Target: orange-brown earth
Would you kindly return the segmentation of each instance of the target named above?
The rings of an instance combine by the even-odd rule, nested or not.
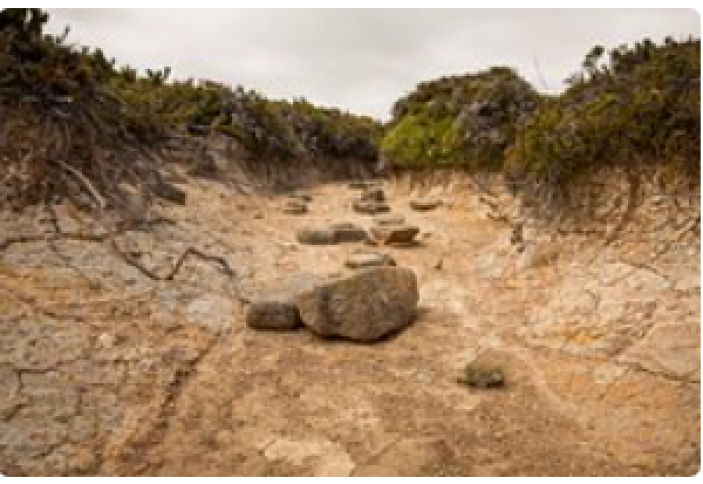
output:
[[[313,196],[308,215],[282,214],[283,197],[235,194],[216,182],[189,180],[187,206],[162,209],[173,222],[118,237],[120,248],[163,274],[188,246],[225,259],[236,274],[229,277],[214,262],[190,257],[172,281],[153,281],[125,262],[106,243],[64,240],[17,243],[0,252],[0,472],[10,475],[80,474],[158,475],[690,475],[698,472],[700,459],[700,213],[698,195],[651,197],[613,241],[587,232],[556,238],[546,230],[529,229],[522,253],[511,242],[511,225],[491,215],[479,192],[459,177],[446,186],[430,188],[446,202],[434,211],[412,212],[407,203],[417,194],[401,181],[384,183],[392,210],[422,228],[418,247],[380,249],[416,272],[420,287],[420,312],[416,323],[393,338],[369,345],[319,338],[308,331],[280,332],[253,331],[244,324],[246,300],[274,279],[301,271],[318,273],[343,272],[343,261],[361,245],[307,246],[296,243],[295,230],[323,221],[353,221],[368,227],[372,218],[351,212],[349,203],[359,193],[342,184],[323,184],[306,191]],[[463,366],[472,361],[495,365],[505,372],[506,387],[474,390],[456,381]],[[2,214],[0,238],[51,231],[42,213]],[[59,225],[65,233],[76,229],[77,215],[59,207]]]

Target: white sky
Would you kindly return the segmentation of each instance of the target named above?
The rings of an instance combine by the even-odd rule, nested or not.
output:
[[[106,54],[117,59],[118,64],[129,64],[140,69],[170,66],[176,78],[205,78],[255,89],[272,98],[306,97],[310,101],[387,119],[393,102],[420,82],[442,76],[476,71],[496,65],[507,65],[515,68],[539,90],[560,91],[563,87],[563,80],[578,69],[585,53],[595,44],[611,47],[649,37],[658,42],[668,35],[678,38],[700,35],[700,19],[693,9],[601,9],[579,10],[535,9],[378,10],[350,9],[265,10],[247,9],[211,10],[81,9],[49,9],[51,15],[49,31],[60,33],[67,24],[71,27],[70,41],[85,45],[102,47]]]

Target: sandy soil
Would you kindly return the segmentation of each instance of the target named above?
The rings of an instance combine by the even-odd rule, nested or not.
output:
[[[509,243],[510,226],[488,218],[479,203],[450,191],[443,194],[446,204],[435,211],[413,212],[407,207],[411,194],[394,185],[387,187],[391,208],[422,228],[419,247],[380,249],[417,273],[421,289],[420,316],[415,324],[397,336],[370,346],[322,339],[305,330],[290,332],[257,332],[244,325],[245,300],[273,280],[300,271],[322,273],[342,271],[345,257],[361,244],[315,247],[296,244],[295,229],[328,221],[353,221],[368,227],[372,218],[351,212],[349,205],[356,192],[343,185],[328,184],[306,191],[313,196],[309,215],[283,215],[281,197],[234,195],[218,184],[199,181],[188,185],[189,205],[166,209],[176,224],[156,227],[153,233],[134,233],[120,241],[151,267],[166,267],[188,245],[226,258],[237,274],[233,280],[208,261],[190,260],[173,281],[152,281],[116,258],[105,244],[66,241],[15,244],[0,256],[0,465],[4,474],[239,475],[690,475],[698,471],[700,459],[700,267],[690,263],[700,250],[688,243],[671,264],[689,261],[678,273],[666,265],[666,285],[646,271],[634,274],[640,285],[628,286],[625,278],[608,285],[613,260],[589,266],[577,255],[557,263],[534,261],[525,265]],[[471,389],[455,381],[463,365],[476,359],[501,367],[508,383],[501,389]],[[591,277],[588,269],[607,279],[590,289],[601,299],[616,293],[618,306],[586,307],[580,320],[569,321]],[[37,229],[37,220],[7,215],[2,221],[3,235]],[[69,230],[71,217],[63,214],[61,223]]]

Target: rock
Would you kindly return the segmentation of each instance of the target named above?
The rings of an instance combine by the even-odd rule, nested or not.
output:
[[[361,242],[368,239],[368,233],[361,227],[348,222],[334,223],[330,226],[330,230],[333,232],[336,243]]]
[[[470,364],[465,367],[463,374],[458,377],[457,381],[471,387],[486,388],[498,388],[504,386],[505,382],[503,371],[496,367],[486,367],[475,364]]]
[[[288,196],[288,198],[293,201],[305,202],[306,203],[312,202],[313,199],[311,195],[307,194],[293,194]]]
[[[162,181],[154,186],[153,191],[154,195],[160,198],[171,202],[180,205],[185,205],[186,201],[186,193],[172,184],[164,181]]]
[[[259,294],[253,297],[246,314],[246,324],[253,329],[280,330],[290,330],[300,328],[303,324],[295,300],[298,294],[314,287],[322,280],[320,277],[304,273],[282,281],[278,281],[275,285],[261,289]]]
[[[358,269],[371,267],[390,266],[395,266],[396,264],[395,260],[390,256],[386,254],[374,252],[359,252],[351,255],[345,262],[345,266],[352,269]]]
[[[442,200],[434,197],[424,197],[422,198],[418,198],[410,201],[409,206],[414,210],[421,211],[425,211],[432,210],[442,205]]]
[[[292,214],[297,215],[304,214],[308,212],[308,208],[306,203],[296,200],[289,200],[283,207],[282,212],[288,214]]]
[[[307,228],[299,230],[297,234],[297,239],[299,243],[311,245],[330,245],[340,243],[357,242],[361,242],[369,239],[367,232],[361,227],[348,222],[333,223],[327,228]]]
[[[391,225],[400,225],[405,223],[405,216],[398,214],[382,214],[374,217],[374,224],[384,226]]]
[[[377,186],[376,182],[370,181],[355,181],[350,183],[349,182],[348,187],[352,189],[361,189],[363,190],[371,188],[375,186]]]
[[[302,244],[311,245],[331,245],[336,243],[336,236],[333,230],[325,228],[303,228],[298,231],[296,235],[297,241]]]
[[[397,244],[404,245],[412,244],[415,238],[420,231],[418,227],[402,224],[404,225],[390,226],[375,226],[371,228],[371,233],[374,239],[385,245]]]
[[[365,190],[360,196],[360,200],[365,200],[379,202],[385,202],[385,195],[383,189],[379,187],[373,187]]]
[[[302,326],[302,322],[300,315],[296,306],[293,302],[286,298],[281,299],[273,296],[251,302],[246,314],[246,324],[253,329],[261,329],[284,330],[295,329]]]
[[[353,202],[352,208],[356,212],[366,214],[375,214],[388,212],[390,211],[390,207],[384,203],[370,200],[357,200]]]
[[[409,326],[415,320],[419,295],[416,275],[410,269],[395,267],[377,267],[356,272],[349,276],[323,283],[312,289],[301,293],[296,300],[303,323],[318,335],[341,337],[360,342],[371,342]]]
[[[254,220],[255,219],[264,219],[264,214],[262,212],[258,212],[253,215]]]

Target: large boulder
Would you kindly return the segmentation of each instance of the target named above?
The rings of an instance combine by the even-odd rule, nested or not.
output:
[[[370,229],[373,238],[378,242],[385,245],[410,245],[415,243],[415,238],[420,230],[418,227],[404,224],[398,224],[400,225],[375,226]]]
[[[415,320],[419,295],[417,280],[415,273],[409,269],[396,267],[378,267],[358,271],[346,277],[327,281],[299,294],[296,301],[303,323],[320,336],[341,337],[360,342],[372,342],[407,327]]]

